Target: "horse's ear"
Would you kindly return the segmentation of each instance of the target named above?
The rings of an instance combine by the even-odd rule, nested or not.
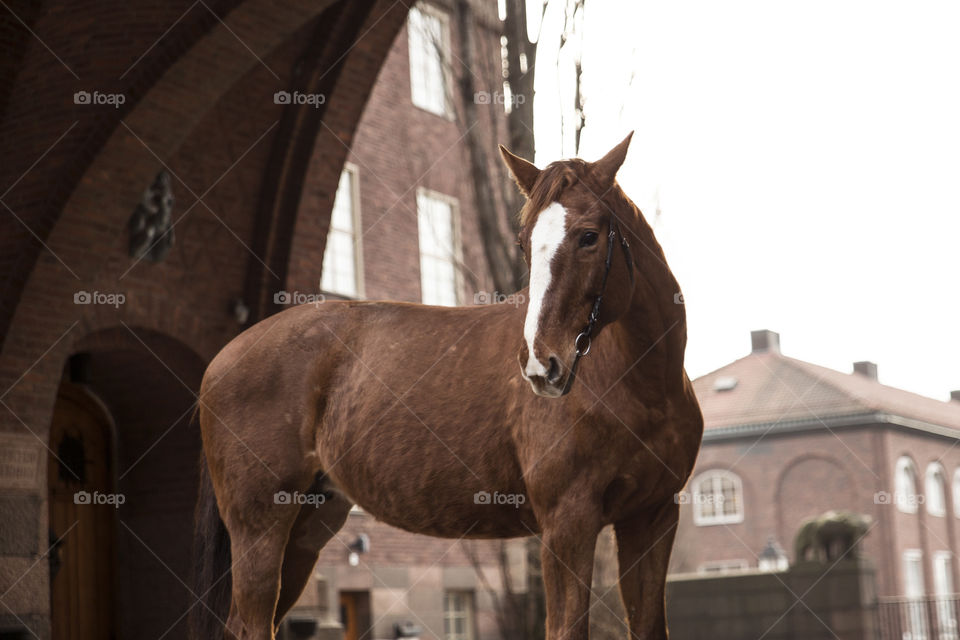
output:
[[[594,173],[603,183],[612,184],[618,171],[625,159],[633,133],[632,130],[625,138],[625,139],[608,152],[604,157],[592,164],[592,168]]]
[[[504,162],[510,171],[515,181],[525,196],[529,197],[535,183],[541,171],[533,164],[522,158],[513,154],[502,145],[499,145],[499,149]]]

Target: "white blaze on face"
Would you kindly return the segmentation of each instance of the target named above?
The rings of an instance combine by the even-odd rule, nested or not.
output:
[[[530,263],[529,302],[524,327],[524,336],[528,349],[528,359],[524,372],[526,376],[546,376],[548,369],[535,357],[534,344],[542,311],[543,299],[551,283],[551,263],[565,236],[567,212],[563,206],[555,202],[546,207],[539,215],[530,236]]]

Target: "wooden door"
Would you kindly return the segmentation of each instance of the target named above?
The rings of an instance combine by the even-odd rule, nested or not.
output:
[[[56,402],[50,433],[50,453],[48,462],[49,524],[51,542],[59,540],[51,554],[51,608],[53,640],[111,640],[114,636],[114,575],[113,548],[116,514],[112,461],[112,430],[104,408],[79,386],[63,383]]]
[[[358,597],[356,593],[340,592],[340,621],[344,629],[343,640],[358,640]]]

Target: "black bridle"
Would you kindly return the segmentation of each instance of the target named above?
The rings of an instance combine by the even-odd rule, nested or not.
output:
[[[580,359],[590,352],[592,335],[599,316],[602,300],[606,289],[608,277],[612,266],[614,241],[619,234],[620,244],[623,250],[629,273],[631,285],[634,285],[634,264],[628,241],[621,231],[612,212],[609,219],[608,245],[605,263],[605,269],[601,285],[600,292],[595,299],[585,327],[577,336],[574,343],[576,354],[567,380],[561,395],[566,395],[570,390],[575,379],[578,366]]]

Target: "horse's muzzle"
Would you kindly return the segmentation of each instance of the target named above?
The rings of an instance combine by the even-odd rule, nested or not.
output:
[[[566,384],[570,371],[560,363],[558,358],[554,356],[549,356],[549,367],[544,375],[528,375],[522,370],[523,377],[530,383],[533,390],[538,396],[553,398],[559,397],[566,394],[569,390],[570,385]]]

